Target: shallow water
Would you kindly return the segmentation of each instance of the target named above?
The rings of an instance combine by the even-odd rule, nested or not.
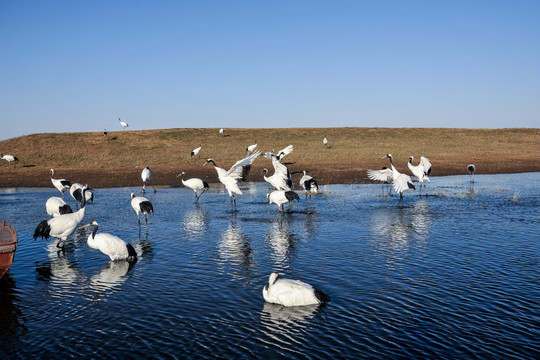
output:
[[[427,197],[407,192],[401,206],[396,195],[387,196],[381,184],[322,186],[322,193],[306,201],[303,195],[290,212],[278,213],[276,205],[266,204],[266,184],[244,185],[245,196],[238,196],[238,212],[232,212],[227,194],[218,186],[202,196],[196,206],[193,191],[183,188],[166,188],[146,195],[154,204],[155,214],[139,233],[136,215],[130,206],[130,194],[141,188],[97,189],[94,203],[87,206],[84,224],[97,219],[100,232],[110,232],[133,244],[140,258],[131,268],[127,262],[110,262],[106,256],[86,245],[87,231],[78,231],[69,239],[65,254],[59,253],[54,240],[32,240],[34,229],[41,220],[46,219],[45,200],[60,193],[55,189],[0,189],[0,218],[12,222],[20,239],[14,265],[0,283],[0,358],[124,358],[141,357],[164,358],[427,358],[434,359],[477,358],[537,358],[540,353],[540,173],[476,176],[474,187],[467,176],[435,177],[430,184]],[[300,279],[325,291],[333,300],[324,306],[285,308],[263,302],[262,289],[274,269],[288,278]]]

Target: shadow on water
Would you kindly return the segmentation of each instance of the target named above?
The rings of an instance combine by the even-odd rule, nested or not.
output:
[[[28,333],[28,329],[24,323],[25,321],[25,317],[19,306],[20,301],[15,280],[8,271],[0,280],[0,337],[5,343],[6,347],[0,347],[1,352],[7,356],[6,358],[15,358],[17,353],[19,338],[27,334]]]

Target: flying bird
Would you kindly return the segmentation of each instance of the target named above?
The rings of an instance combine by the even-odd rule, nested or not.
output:
[[[124,128],[122,129],[126,129],[129,125],[125,122],[123,121],[119,118],[120,125]]]
[[[88,238],[87,243],[90,248],[97,249],[109,257],[111,261],[126,260],[131,263],[137,262],[137,253],[131,244],[127,243],[117,236],[106,233],[101,233],[97,234],[99,224],[95,220],[90,223],[81,227],[82,228],[92,226],[93,230]]]
[[[64,179],[55,179],[54,176],[54,170],[50,168],[51,176],[51,181],[54,186],[62,193],[62,198],[64,195],[64,191],[68,190],[69,192],[71,185],[71,184],[70,180]]]
[[[403,198],[403,191],[411,189],[415,189],[415,187],[410,176],[399,172],[393,165],[393,158],[391,154],[387,154],[384,158],[386,157],[390,159],[390,162],[392,171],[392,175],[393,181],[392,180],[393,187],[395,192],[400,194],[400,203]]]
[[[431,171],[431,164],[430,160],[422,156],[421,156],[419,165],[415,166],[412,165],[412,162],[414,159],[413,155],[409,157],[409,162],[407,163],[408,167],[413,175],[417,177],[420,183],[420,196],[421,194],[422,185],[426,186],[425,185],[424,181],[430,182],[430,179],[428,177]],[[427,193],[427,187],[426,190]]]
[[[198,202],[199,197],[209,188],[209,186],[207,182],[198,178],[192,178],[185,180],[185,172],[180,173],[177,177],[182,176],[182,184],[187,187],[193,190],[194,189],[196,202]],[[202,190],[202,191],[198,196],[197,191],[198,190]]]
[[[38,237],[48,239],[50,236],[58,239],[57,247],[64,248],[64,244],[60,245],[61,241],[65,241],[75,230],[83,218],[85,213],[85,198],[84,194],[87,188],[87,184],[82,189],[83,195],[83,201],[81,205],[81,209],[76,212],[60,215],[48,220],[44,220],[39,223],[36,228],[33,236],[34,240]]]
[[[270,204],[273,203],[279,206],[279,212],[282,212],[283,208],[283,204],[288,203],[292,204],[294,199],[295,200],[300,201],[300,199],[297,193],[293,191],[289,191],[277,190],[271,193],[267,194],[268,203]]]
[[[135,196],[135,194],[131,192],[131,205],[137,214],[138,218],[138,223],[140,227],[140,213],[144,213],[146,225],[148,225],[148,217],[147,219],[148,214],[153,214],[154,212],[153,206],[152,203],[147,199],[148,198]]]
[[[300,306],[322,304],[330,301],[330,297],[321,290],[314,288],[310,285],[299,280],[283,279],[278,279],[278,272],[273,272],[269,277],[269,283],[263,287],[263,297],[266,302],[273,303],[285,306]]]
[[[46,205],[46,210],[49,215],[55,217],[66,214],[73,213],[73,212],[71,208],[62,198],[58,197],[51,197],[47,200]]]
[[[209,158],[203,166],[209,163],[212,163],[218,175],[219,180],[226,188],[231,199],[231,207],[236,208],[236,201],[235,194],[241,195],[243,194],[238,186],[238,180],[242,180],[244,181],[250,170],[252,162],[261,154],[257,151],[247,156],[243,159],[238,161],[227,171],[225,169],[218,167],[213,159]]]

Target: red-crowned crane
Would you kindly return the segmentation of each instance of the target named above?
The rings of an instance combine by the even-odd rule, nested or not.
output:
[[[12,161],[14,163],[14,167],[17,161],[18,163],[18,158],[12,155],[5,155],[2,153],[0,153],[1,160],[2,159],[7,160],[9,165]]]
[[[119,119],[120,124],[123,128],[124,130],[129,126],[126,122],[122,121],[119,117],[118,121]]]
[[[323,140],[323,144],[326,148],[328,145],[328,140],[326,136],[326,135],[325,133]]]
[[[145,193],[145,191],[146,183],[150,180],[151,176],[151,171],[149,167],[145,167],[142,171],[141,174],[141,178],[143,182],[142,192]],[[154,192],[157,192],[157,190],[152,186],[154,190]]]
[[[308,193],[311,200],[312,193],[318,193],[318,186],[317,182],[315,178],[309,175],[307,175],[307,171],[305,169],[303,172],[302,170],[303,175],[299,181],[300,186],[302,186],[302,187],[306,193],[306,198],[307,198]]]
[[[131,194],[131,205],[137,214],[138,218],[138,223],[140,227],[140,213],[144,213],[146,225],[148,225],[148,217],[147,219],[148,214],[153,214],[154,211],[152,203],[146,198],[144,197],[139,197],[134,195],[136,194],[132,193]]]
[[[95,220],[88,224],[81,227],[82,228],[92,226],[93,230],[88,238],[87,243],[90,248],[97,249],[109,257],[111,261],[126,260],[131,263],[135,263],[137,260],[137,253],[131,244],[127,243],[117,236],[106,233],[101,233],[97,234],[99,224]]]
[[[84,194],[87,188],[87,184],[82,189],[83,196],[83,200],[81,204],[81,209],[76,212],[57,216],[49,220],[44,220],[37,225],[33,236],[34,240],[38,237],[48,239],[50,236],[58,239],[57,247],[64,248],[64,244],[60,245],[61,241],[65,241],[75,230],[83,218],[85,213],[85,205],[86,203]]]
[[[69,191],[71,186],[71,184],[70,180],[64,179],[55,179],[54,176],[54,170],[50,168],[51,176],[51,181],[54,186],[62,193],[62,197],[64,197],[64,191]]]
[[[244,180],[250,171],[251,165],[256,158],[261,154],[258,150],[252,154],[236,162],[227,172],[225,169],[218,167],[213,159],[209,158],[203,166],[209,163],[212,163],[218,175],[219,180],[226,188],[231,199],[231,207],[236,209],[236,201],[235,194],[243,195],[243,194],[237,184],[238,180]]]
[[[292,204],[294,199],[295,200],[300,201],[300,199],[297,193],[293,191],[276,190],[271,193],[267,194],[268,203],[270,204],[273,203],[279,206],[279,212],[282,212],[283,208],[283,204],[288,203]]]
[[[330,297],[321,290],[315,288],[308,284],[298,280],[284,279],[278,279],[278,272],[273,272],[269,277],[269,283],[263,287],[263,297],[266,302],[278,304],[284,306],[300,306],[322,304],[330,301]]]
[[[198,178],[192,178],[185,180],[185,172],[180,173],[177,177],[182,176],[182,184],[188,188],[194,190],[196,202],[198,202],[199,197],[209,188],[209,186],[207,182]],[[198,190],[202,190],[202,191],[198,196],[197,191]]]
[[[469,164],[467,167],[467,171],[469,172],[471,179],[472,183],[474,183],[474,175],[476,168],[474,164]]]
[[[390,159],[390,162],[392,171],[393,183],[392,181],[393,187],[395,192],[400,194],[400,203],[403,198],[403,191],[411,189],[415,189],[415,187],[410,176],[399,172],[393,165],[393,158],[391,154],[387,154],[384,158],[386,157]]]
[[[191,157],[196,156],[198,155],[202,148],[202,144],[199,144],[199,147],[195,148],[191,153]]]
[[[257,140],[255,140],[255,143],[251,145],[249,145],[246,149],[248,155],[254,151],[257,146]]]
[[[431,164],[430,160],[422,156],[421,156],[419,164],[420,165],[414,166],[411,164],[414,159],[413,155],[409,157],[408,167],[413,175],[417,177],[420,183],[420,196],[421,194],[422,185],[426,186],[424,181],[430,182],[430,179],[428,177],[431,171]],[[426,188],[426,194],[427,192],[427,186]]]
[[[47,200],[46,205],[46,210],[49,215],[55,217],[66,214],[73,213],[73,212],[71,208],[62,198],[58,197],[51,197]]]

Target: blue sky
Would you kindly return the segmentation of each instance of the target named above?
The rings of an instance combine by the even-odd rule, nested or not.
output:
[[[512,127],[540,127],[540,1],[316,1],[16,1],[0,0],[0,139],[42,132],[121,131],[118,118],[127,122],[133,130],[163,128],[206,127],[333,127],[337,126],[499,128]]]

